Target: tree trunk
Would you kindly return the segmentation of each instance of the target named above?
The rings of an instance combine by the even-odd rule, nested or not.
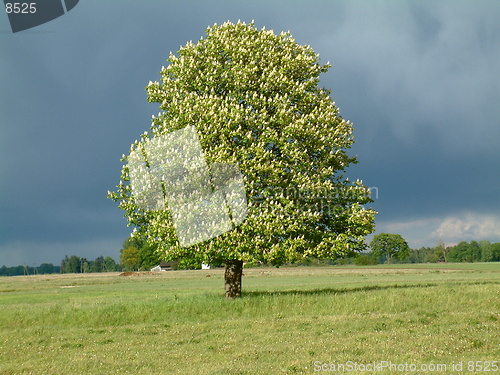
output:
[[[236,298],[241,296],[242,277],[243,265],[243,261],[239,260],[227,260],[225,267],[225,296],[229,299]]]

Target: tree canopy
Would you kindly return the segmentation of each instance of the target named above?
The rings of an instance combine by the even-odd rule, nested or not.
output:
[[[370,247],[374,255],[379,257],[383,256],[387,256],[387,263],[391,263],[392,258],[396,258],[402,260],[409,255],[410,249],[407,243],[401,235],[397,234],[380,233],[380,234],[375,235],[373,239],[370,243]]]
[[[372,201],[368,189],[358,180],[353,182],[344,176],[345,169],[358,160],[346,153],[353,143],[353,124],[342,118],[330,95],[330,91],[319,86],[319,78],[330,66],[320,64],[319,57],[310,46],[299,45],[287,31],[277,34],[264,28],[259,30],[252,24],[227,22],[207,28],[205,37],[196,43],[190,42],[168,58],[168,65],[161,70],[161,80],[147,84],[148,101],[159,103],[161,112],[153,116],[150,132],[146,132],[131,147],[131,154],[150,140],[189,126],[195,126],[207,163],[230,163],[238,166],[244,182],[247,201],[247,215],[245,220],[231,230],[210,240],[187,247],[180,247],[169,210],[143,210],[134,199],[128,164],[124,165],[118,190],[109,194],[127,214],[129,225],[136,226],[135,234],[160,245],[168,258],[201,257],[205,263],[218,264],[231,260],[256,261],[278,265],[299,260],[305,257],[332,258],[365,249],[364,238],[374,230],[374,211],[363,206]]]

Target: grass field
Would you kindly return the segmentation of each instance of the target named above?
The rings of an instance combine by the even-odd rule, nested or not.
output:
[[[500,374],[500,328],[500,263],[477,264],[438,264],[359,267],[327,267],[253,268],[244,270],[243,285],[244,296],[238,300],[224,300],[223,270],[175,271],[126,277],[116,274],[55,275],[0,278],[0,374],[289,374],[350,373],[407,374],[416,369],[445,374],[488,372]]]

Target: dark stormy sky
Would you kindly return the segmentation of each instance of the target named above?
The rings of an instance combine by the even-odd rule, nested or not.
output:
[[[106,190],[113,190],[119,179],[122,153],[128,153],[130,144],[149,128],[151,115],[158,112],[157,106],[146,102],[145,85],[157,79],[170,51],[175,52],[189,40],[198,41],[209,24],[255,20],[256,27],[290,32],[300,44],[308,44],[334,66],[322,78],[321,85],[330,89],[343,117],[354,122],[356,143],[350,153],[358,156],[359,164],[349,168],[349,177],[362,179],[374,192],[373,208],[379,211],[376,232],[401,233],[413,248],[433,246],[441,239],[448,245],[463,240],[500,240],[500,1],[473,1],[278,1],[270,0],[180,1],[82,0],[71,12],[39,27],[12,34],[5,12],[0,14],[0,265],[37,265],[43,262],[58,264],[67,253],[93,259],[101,254],[119,259],[119,248],[131,231],[116,204],[106,198]]]

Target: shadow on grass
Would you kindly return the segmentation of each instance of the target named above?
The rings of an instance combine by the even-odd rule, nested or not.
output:
[[[347,288],[322,288],[303,290],[296,289],[294,290],[272,291],[248,291],[243,293],[242,297],[247,297],[275,296],[298,295],[308,296],[321,295],[337,295],[369,291],[374,291],[394,289],[407,289],[426,288],[446,285],[442,283],[420,283],[418,284],[406,284],[380,285],[370,285],[361,287]],[[478,281],[480,282],[453,283],[453,285],[472,285],[495,284],[500,284],[496,281]]]

